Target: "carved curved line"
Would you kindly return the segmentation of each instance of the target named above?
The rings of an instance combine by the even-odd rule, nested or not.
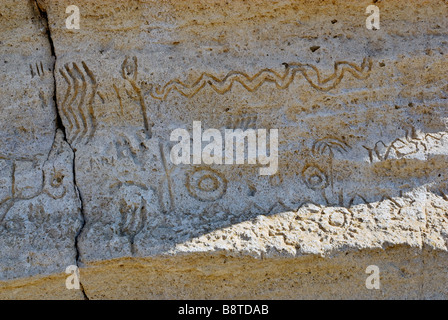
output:
[[[377,209],[381,203],[387,201],[389,201],[395,205],[396,207],[401,209],[403,206],[399,204],[396,200],[391,197],[387,195],[383,195],[381,199],[376,207]]]
[[[438,189],[442,197],[445,201],[448,201],[448,194],[445,193],[442,189],[443,188],[440,188]]]
[[[61,195],[57,196],[53,194],[46,189],[44,191],[47,195],[56,200],[61,199],[66,195],[67,191],[65,186],[64,185],[63,190],[64,190]]]
[[[386,160],[389,158],[389,155],[393,147],[394,151],[395,150],[394,146],[393,146],[395,142],[400,141],[402,142],[402,140],[398,138],[396,139],[388,146],[384,155],[383,159]]]
[[[113,88],[116,94],[119,101],[120,109],[120,113],[121,117],[124,117],[124,112],[122,100],[121,96],[119,92],[119,90],[115,84],[113,84]]]
[[[73,66],[74,66],[74,70],[81,76],[81,81],[82,85],[81,90],[81,94],[77,109],[81,118],[82,124],[83,124],[83,128],[78,130],[75,138],[74,139],[74,143],[76,143],[78,139],[80,140],[84,137],[87,132],[87,119],[83,109],[84,102],[86,95],[87,88],[87,84],[86,79],[83,73],[80,69],[77,64],[74,63]]]
[[[162,162],[163,170],[164,168],[165,177],[161,179],[160,183],[162,188],[163,184],[163,183],[166,178],[169,195],[169,202],[170,200],[169,206],[169,210],[172,210],[175,206],[174,200],[173,185],[171,178],[171,169],[168,168],[168,161],[167,163],[165,152],[162,143],[159,143],[159,149]]]
[[[0,225],[2,224],[7,214],[8,214],[10,209],[11,209],[15,202],[15,200],[11,198],[9,198],[1,203],[0,206],[3,206],[6,202],[6,208],[4,213],[2,214],[0,214]],[[10,202],[8,203],[7,203],[8,201]]]
[[[132,186],[136,186],[146,191],[148,191],[149,190],[147,186],[141,183],[136,182],[128,180],[123,182],[122,181],[118,181],[114,183],[109,186],[109,189],[120,189],[123,185]]]
[[[150,94],[152,98],[160,100],[166,99],[169,93],[174,90],[178,92],[185,97],[190,98],[200,91],[207,83],[215,91],[221,95],[231,90],[235,82],[240,83],[244,88],[250,92],[257,90],[262,85],[267,82],[276,84],[277,89],[285,89],[292,83],[297,73],[301,73],[310,84],[314,88],[321,91],[328,91],[336,87],[341,81],[347,72],[351,74],[358,79],[366,79],[369,75],[372,67],[372,63],[371,59],[364,58],[361,67],[346,61],[335,62],[333,74],[323,79],[319,70],[314,65],[297,63],[286,64],[286,70],[282,75],[271,69],[263,69],[251,77],[246,73],[238,71],[231,71],[225,77],[221,79],[209,73],[204,72],[191,84],[185,83],[178,79],[171,80],[163,86],[150,84]],[[315,82],[307,69],[311,69],[314,74]],[[334,82],[328,86],[323,86],[332,81]]]
[[[425,134],[424,140],[428,141],[429,138],[431,138],[438,141],[441,141],[442,139],[446,134],[446,132],[441,132],[443,133],[437,133],[441,136],[439,137],[432,135],[434,134],[429,133]]]
[[[352,207],[354,202],[357,196],[358,197],[365,203],[363,204],[366,204],[369,209],[371,209],[373,208],[371,204],[367,201],[365,197],[364,197],[359,194],[355,194],[349,202],[348,207],[346,207],[347,209]]]
[[[64,69],[59,69],[59,71],[66,82],[68,86],[63,101],[61,105],[61,109],[62,113],[66,119],[68,123],[69,127],[68,127],[70,132],[73,128],[73,124],[68,114],[67,107],[66,103],[71,93],[71,90],[72,84],[69,79],[69,78],[63,70]]]
[[[82,61],[82,63],[83,67],[87,74],[91,82],[92,87],[92,91],[90,97],[88,101],[88,112],[90,121],[92,126],[91,127],[91,131],[89,135],[90,140],[93,136],[96,130],[96,120],[94,114],[93,105],[95,97],[96,92],[97,94],[98,85],[95,77],[93,73],[88,67],[84,61]]]
[[[342,154],[342,153],[341,149],[346,152],[348,151],[346,150],[351,148],[348,144],[335,138],[325,138],[317,141],[313,144],[312,151],[313,154],[320,153],[318,154],[323,154],[326,148],[330,151],[330,156],[333,156],[333,148],[337,151]]]
[[[284,201],[280,200],[278,200],[277,203],[278,204],[282,206],[288,211],[293,212],[297,212],[301,207],[303,203],[301,201],[301,203],[297,205],[298,204],[291,206],[287,205]]]
[[[132,87],[135,93],[137,94],[138,98],[141,108],[141,112],[142,114],[144,127],[146,132],[150,135],[150,127],[149,120],[147,116],[147,109],[146,105],[141,89],[136,83],[134,80],[128,80]]]
[[[75,139],[80,127],[79,124],[78,120],[74,111],[73,110],[72,105],[75,100],[77,97],[79,89],[79,84],[78,79],[74,76],[73,72],[74,71],[70,69],[68,64],[66,65],[65,66],[66,70],[70,77],[73,81],[74,85],[74,93],[72,97],[67,105],[68,109],[72,116],[74,120],[75,123]],[[74,139],[74,138],[70,138],[71,143]],[[70,136],[71,134],[73,132],[70,132]]]

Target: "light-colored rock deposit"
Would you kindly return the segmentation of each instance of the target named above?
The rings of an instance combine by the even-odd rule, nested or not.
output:
[[[381,25],[379,31],[366,29],[366,9],[373,1],[285,1],[203,0],[180,1],[7,0],[0,9],[1,130],[0,135],[0,298],[371,298],[447,298],[448,204],[448,6],[447,1],[378,1]],[[225,137],[226,130],[252,130],[257,134],[258,158],[251,164],[247,150],[242,164],[224,164],[226,147],[222,144],[223,164],[194,161],[195,127],[200,121],[202,134],[211,129]],[[176,164],[172,156],[172,132],[181,129],[191,135],[193,163]],[[65,289],[66,266],[79,265],[83,292]],[[377,265],[381,272],[381,290],[368,290],[365,286],[366,266]],[[80,29],[68,29],[66,8],[72,4],[80,8]],[[272,162],[262,162],[263,128]],[[275,130],[278,130],[278,165],[275,161]]]

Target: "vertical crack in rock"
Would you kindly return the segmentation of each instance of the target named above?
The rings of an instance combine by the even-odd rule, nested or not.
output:
[[[79,250],[78,241],[79,237],[82,232],[85,225],[85,217],[84,212],[83,199],[80,191],[77,184],[76,171],[76,154],[74,149],[67,139],[66,129],[63,124],[60,114],[60,110],[57,101],[57,86],[55,72],[56,68],[56,64],[57,58],[49,24],[49,21],[47,13],[43,7],[39,4],[38,0],[34,0],[36,6],[42,20],[44,24],[51,51],[51,54],[54,58],[53,69],[52,67],[53,75],[54,86],[53,95],[53,99],[56,110],[56,132],[59,128],[63,132],[64,140],[73,152],[73,161],[72,165],[73,175],[73,180],[74,186],[80,202],[81,222],[81,226],[76,235],[74,241],[75,245],[74,245],[76,253],[75,260],[77,267],[79,268],[80,251]],[[82,295],[85,300],[89,300],[82,283],[82,279],[80,277],[80,287]]]

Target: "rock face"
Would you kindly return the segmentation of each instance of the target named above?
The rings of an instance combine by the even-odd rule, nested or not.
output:
[[[37,280],[12,279],[61,273],[71,263],[80,266],[84,297],[97,298],[231,298],[252,297],[238,285],[253,289],[257,298],[447,298],[446,268],[438,265],[446,259],[448,224],[448,91],[447,70],[448,40],[447,1],[380,1],[380,30],[366,29],[368,1],[166,1],[83,1],[77,4],[80,14],[80,29],[67,29],[67,9],[73,1],[42,0],[25,2],[9,0],[0,12],[2,86],[0,145],[0,241],[2,253],[0,260],[0,296],[17,297],[16,289]],[[384,274],[383,292],[367,290],[364,283],[367,265],[377,265]],[[48,297],[67,297],[64,275],[47,278]],[[138,287],[139,279],[166,286],[164,291]],[[230,151],[230,133],[244,134],[235,140],[236,155]],[[228,275],[230,289],[217,290]],[[23,297],[43,296],[26,289]],[[261,279],[272,273],[273,280],[260,285]],[[193,283],[203,281],[203,287],[185,289]],[[119,290],[112,278],[128,287]]]
[[[44,20],[40,19],[37,7],[30,2],[9,0],[3,2],[0,13],[1,47],[0,124],[0,245],[1,249],[0,266],[0,279],[4,280],[43,273],[59,272],[76,261],[75,237],[80,230],[83,221],[80,209],[80,203],[73,179],[73,153],[56,124],[57,112],[53,98],[55,89],[53,72],[54,62]]]

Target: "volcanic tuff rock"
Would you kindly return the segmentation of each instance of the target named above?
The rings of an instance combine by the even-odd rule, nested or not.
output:
[[[74,263],[76,255],[75,238],[82,224],[79,198],[74,184],[73,169],[73,152],[60,130],[57,130],[57,112],[54,100],[55,85],[53,72],[55,59],[52,55],[50,42],[46,30],[46,22],[40,16],[36,6],[29,1],[2,1],[0,12],[1,46],[0,123],[1,123],[0,136],[0,279],[7,279],[64,270],[66,266]]]
[[[379,1],[380,30],[366,29],[366,9],[373,1],[286,1],[203,0],[181,1],[6,0],[0,8],[1,43],[0,218],[0,297],[83,297],[65,289],[65,268],[72,264],[80,266],[84,297],[217,298],[261,297],[289,298],[312,297],[446,298],[446,260],[448,224],[448,89],[447,72],[448,38],[448,1]],[[192,133],[194,121],[201,121],[202,131],[213,128],[223,133],[228,129],[255,130],[278,130],[278,171],[260,176],[264,164],[199,164],[174,164],[169,154],[176,142],[169,139],[176,128]],[[379,291],[365,289],[365,267],[378,264],[384,281]],[[80,11],[80,29],[67,29],[67,6],[76,5]],[[38,285],[48,288],[44,293],[31,290]],[[267,137],[269,151],[275,143]]]

